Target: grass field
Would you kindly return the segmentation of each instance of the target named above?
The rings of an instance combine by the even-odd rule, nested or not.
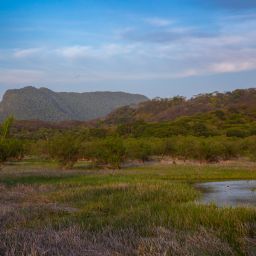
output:
[[[201,205],[196,202],[202,194],[194,188],[194,183],[202,181],[245,179],[256,179],[256,166],[192,165],[158,165],[129,168],[118,171],[106,170],[82,170],[81,164],[74,170],[58,170],[54,163],[32,161],[18,164],[9,164],[0,173],[0,255],[256,255],[256,208],[219,208],[214,205]]]

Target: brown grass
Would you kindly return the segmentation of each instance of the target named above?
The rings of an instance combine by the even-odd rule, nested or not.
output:
[[[145,256],[168,255],[186,256],[199,255],[235,255],[230,246],[212,234],[203,230],[193,233],[185,233],[167,230],[160,228],[156,229],[150,238],[139,237],[133,230],[123,230],[114,233],[105,230],[102,234],[84,232],[79,226],[73,226],[65,229],[57,230],[50,228],[45,228],[38,230],[25,229],[21,230],[5,231],[0,233],[1,244],[0,247],[0,252],[7,256],[26,255],[82,255],[94,256],[105,255],[141,255]]]

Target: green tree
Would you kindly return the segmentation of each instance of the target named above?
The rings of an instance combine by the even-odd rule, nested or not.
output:
[[[134,160],[139,160],[143,162],[148,161],[152,153],[152,149],[149,144],[142,140],[138,139],[135,139],[131,140],[126,143],[126,147],[127,157]]]
[[[116,169],[120,169],[121,167],[121,163],[124,161],[125,157],[125,149],[122,138],[117,137],[108,137],[107,139],[95,141],[86,145],[85,146],[84,152],[84,156],[88,157],[95,161],[96,161],[97,164],[101,164],[108,165],[112,168]]]
[[[12,124],[14,120],[13,117],[8,117],[2,124],[0,128],[0,165],[1,165],[8,160],[13,158],[17,159],[21,159],[23,157],[24,151],[23,143],[19,140],[10,138],[10,129]]]
[[[105,151],[106,161],[109,165],[110,164],[112,168],[119,169],[121,168],[121,163],[124,161],[125,157],[125,148],[122,139],[118,138],[109,138],[105,140],[103,144],[103,151]]]
[[[3,140],[7,139],[9,137],[10,133],[10,129],[12,124],[13,124],[14,119],[11,115],[11,117],[9,117],[6,119],[4,121],[1,126],[0,133],[0,139]]]
[[[60,165],[64,168],[72,168],[77,161],[78,161],[80,153],[80,143],[77,138],[71,134],[61,134],[52,138],[48,143],[48,150],[49,156],[59,162]]]

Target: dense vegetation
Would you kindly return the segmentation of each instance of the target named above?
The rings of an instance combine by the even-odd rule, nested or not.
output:
[[[177,159],[185,160],[195,160],[201,162],[215,162],[243,157],[252,160],[256,160],[256,89],[247,90],[237,90],[231,93],[218,93],[201,95],[189,100],[180,97],[176,97],[168,100],[164,99],[158,99],[142,103],[135,109],[127,107],[119,110],[112,114],[105,120],[89,123],[75,122],[47,123],[39,121],[14,122],[10,132],[12,139],[6,135],[1,141],[1,157],[3,162],[11,158],[20,158],[24,155],[31,157],[54,159],[66,168],[70,168],[80,159],[86,159],[94,165],[107,166],[113,168],[120,168],[128,161],[139,161],[160,160],[167,157],[173,159],[174,164]],[[178,116],[188,112],[195,115],[178,117],[174,120],[153,122],[146,121],[154,116],[156,120],[162,112],[169,113],[175,110]],[[132,111],[132,115],[127,119],[126,114]],[[116,112],[120,114],[117,119],[112,119],[116,116]],[[7,119],[8,132],[10,128],[10,123]],[[110,120],[116,120],[110,125]],[[202,114],[196,114],[199,110]],[[118,121],[117,125],[113,124]],[[5,122],[2,127],[6,126]]]
[[[178,160],[195,160],[201,162],[216,162],[244,157],[250,160],[256,160],[256,136],[252,136],[244,138],[236,137],[218,136],[210,137],[182,136],[182,135],[163,138],[151,137],[133,137],[121,136],[117,133],[113,131],[97,129],[92,130],[88,129],[69,132],[58,132],[40,139],[22,140],[14,140],[23,144],[22,150],[20,154],[43,159],[49,159],[56,160],[62,166],[66,168],[70,168],[80,159],[84,159],[91,162],[93,165],[104,166],[118,169],[128,161],[136,161],[145,162],[151,160],[160,160],[167,157],[175,163]]]
[[[131,106],[122,107],[112,113],[106,118],[105,122],[112,124],[129,123],[140,120],[148,122],[157,122],[173,120],[179,117],[186,116],[192,116],[204,113],[216,112],[218,118],[222,120],[226,118],[226,115],[238,114],[243,117],[255,121],[256,107],[255,103],[256,101],[256,89],[252,89],[240,90],[236,90],[232,92],[222,93],[217,92],[206,94],[201,94],[189,99],[178,96],[171,98],[161,99],[163,98],[156,98],[150,101],[142,102],[135,107]],[[234,117],[237,119],[239,115]]]

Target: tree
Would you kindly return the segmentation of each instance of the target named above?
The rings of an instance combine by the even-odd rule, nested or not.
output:
[[[9,117],[2,123],[0,131],[0,140],[2,140],[2,141],[8,138],[10,133],[10,129],[12,124],[14,120],[15,119],[11,116]]]
[[[111,137],[106,139],[101,143],[97,156],[96,156],[99,161],[102,161],[106,163],[106,164],[110,164],[111,167],[115,169],[120,169],[121,167],[121,163],[124,161],[125,157],[125,148],[122,139],[117,137]]]
[[[163,142],[163,147],[162,158],[167,155],[168,156],[175,157],[177,153],[176,142],[174,138],[169,139],[168,137],[168,139],[164,139]]]
[[[140,160],[143,162],[148,161],[150,156],[151,156],[152,150],[149,144],[144,142],[144,141],[137,139],[135,140],[130,140],[126,145],[126,150],[128,158],[135,160]]]
[[[193,131],[193,135],[196,136],[204,136],[206,137],[210,135],[210,131],[209,130],[205,124],[201,122],[197,122],[193,125],[192,129]]]
[[[12,124],[14,120],[13,117],[8,117],[3,123],[0,128],[0,165],[1,165],[9,159],[13,158],[20,159],[23,157],[24,151],[23,143],[19,140],[14,139],[10,138],[10,129]]]
[[[79,158],[80,148],[80,143],[76,137],[71,134],[61,134],[54,137],[50,140],[48,144],[49,150],[49,156],[53,159],[57,160],[62,167],[65,168],[72,168]]]

